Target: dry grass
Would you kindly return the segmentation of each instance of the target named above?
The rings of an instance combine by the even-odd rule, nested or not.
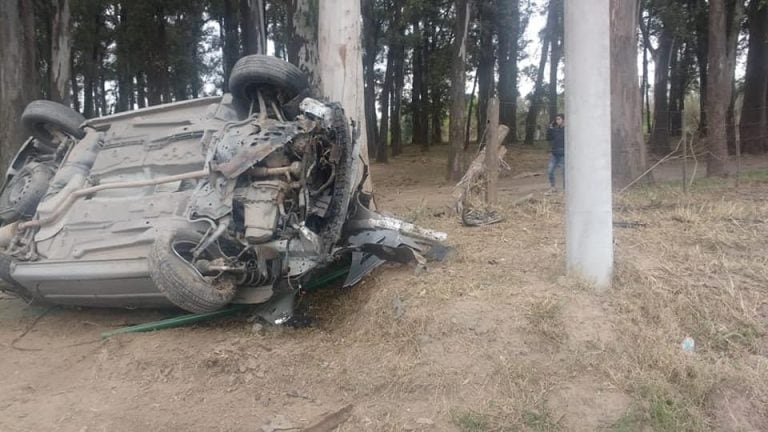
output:
[[[742,426],[747,419],[764,426],[768,415],[765,404],[768,400],[768,367],[766,344],[766,317],[760,315],[768,301],[767,223],[763,220],[768,209],[764,201],[751,199],[765,196],[765,184],[760,182],[743,185],[739,190],[708,181],[705,186],[687,197],[672,188],[660,187],[639,191],[620,198],[621,213],[643,220],[650,228],[617,232],[618,250],[617,295],[611,300],[620,317],[619,338],[606,355],[605,370],[617,384],[635,396],[636,402],[631,412],[616,425],[616,430],[634,430],[639,425],[650,426],[654,431],[701,430],[728,427],[718,423],[722,408],[713,403],[713,394],[724,386],[740,388],[747,406],[755,408],[735,415]],[[696,340],[696,351],[692,354],[681,352],[680,343],[686,335]]]

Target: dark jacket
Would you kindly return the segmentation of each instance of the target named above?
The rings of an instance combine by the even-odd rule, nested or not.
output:
[[[551,149],[551,153],[558,156],[563,156],[565,152],[565,127],[549,127],[547,130],[546,139],[550,141]]]

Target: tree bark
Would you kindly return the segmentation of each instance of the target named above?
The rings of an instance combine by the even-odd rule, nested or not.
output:
[[[318,57],[319,49],[318,41],[319,17],[319,0],[288,0],[290,6],[295,1],[295,9],[290,20],[291,28],[288,46],[289,61],[299,67],[308,77],[312,94],[317,95],[322,94],[322,80],[318,65],[320,61]],[[337,22],[339,17],[335,17],[332,22]],[[291,8],[289,5],[289,13]]]
[[[74,110],[80,112],[81,110],[81,106],[79,96],[80,91],[77,76],[74,72],[75,68],[74,67],[75,61],[73,52],[71,52],[70,59],[70,71],[73,71],[70,75],[70,79],[71,83],[70,85],[71,99],[72,106]]]
[[[425,152],[429,150],[429,141],[426,137],[426,130],[427,126],[422,120],[422,114],[426,109],[426,101],[422,100],[422,90],[426,84],[424,81],[424,70],[423,41],[420,18],[417,17],[413,23],[414,33],[416,40],[413,50],[412,60],[413,70],[411,100],[412,124],[412,143],[421,145],[421,150]]]
[[[137,104],[138,108],[144,108],[147,106],[146,95],[146,79],[145,75],[142,71],[138,71],[136,75],[136,92]]]
[[[488,101],[493,94],[494,82],[495,45],[493,40],[494,32],[494,16],[496,12],[491,2],[483,2],[479,5],[480,17],[480,27],[479,58],[477,72],[478,95],[477,104],[477,121],[478,137],[482,135],[486,122]]]
[[[733,73],[736,57],[736,45],[735,40],[738,34],[738,23],[740,22],[743,3],[739,0],[733,1],[730,8],[726,6],[726,0],[709,0],[708,70],[709,76],[707,87],[707,109],[708,121],[707,140],[709,153],[707,164],[707,176],[725,176],[729,175],[728,158],[728,143],[727,125],[728,109],[732,99]]]
[[[390,119],[391,125],[390,130],[392,155],[396,156],[402,153],[402,128],[401,124],[402,112],[402,98],[404,85],[405,63],[405,43],[404,41],[406,24],[402,15],[401,15],[396,27],[396,38],[392,48],[394,51],[394,75],[393,90],[391,98],[391,108]]]
[[[611,18],[611,84],[612,164],[613,186],[619,188],[626,186],[643,173],[646,163],[646,154],[642,131],[642,110],[641,91],[638,85],[637,56],[637,29],[640,4],[638,0],[610,0]]]
[[[223,33],[223,54],[222,58],[223,64],[223,83],[225,92],[229,91],[229,76],[234,65],[240,57],[238,24],[237,13],[237,8],[235,4],[235,0],[223,0],[223,15],[222,19],[223,23],[222,29]]]
[[[379,27],[374,15],[374,1],[363,0],[361,8],[363,17],[363,38],[364,44],[363,63],[365,79],[365,91],[364,96],[365,100],[366,132],[369,145],[369,151],[374,152],[378,147],[378,131],[376,111],[375,90],[375,65],[378,49],[377,50],[378,29]],[[370,153],[369,157],[376,157]]]
[[[655,66],[655,72],[653,98],[654,99],[653,116],[653,128],[651,132],[649,147],[651,152],[662,157],[669,152],[670,123],[669,100],[669,75],[671,58],[674,52],[674,35],[669,25],[664,22],[662,31],[659,37],[659,46],[656,51],[654,62]]]
[[[704,137],[707,132],[707,107],[708,99],[707,92],[709,76],[708,71],[708,40],[709,34],[708,25],[709,15],[706,0],[696,0],[696,13],[695,17],[696,25],[696,57],[699,73],[699,108],[700,112],[699,125],[699,134]]]
[[[38,91],[35,52],[34,13],[31,2],[24,0],[0,0],[0,60],[0,119],[0,169],[4,174],[8,165],[28,132],[21,127],[20,116],[27,104],[37,97]]]
[[[498,10],[499,20],[498,24],[499,62],[499,75],[498,92],[500,100],[500,123],[505,125],[510,129],[507,138],[507,143],[513,143],[517,141],[517,98],[518,94],[517,83],[519,46],[518,45],[520,26],[519,0],[498,0],[500,4]]]
[[[368,154],[366,134],[358,132],[366,130],[366,121],[364,113],[364,81],[362,67],[361,26],[362,17],[360,2],[355,1],[345,2],[321,1],[319,5],[318,24],[318,61],[320,82],[322,83],[322,94],[330,100],[340,102],[352,124],[352,132],[358,142],[353,157],[362,159],[364,164],[368,165]],[[369,175],[362,188],[365,193],[372,193],[373,186]],[[362,180],[363,171],[352,174]],[[355,164],[356,170],[360,164]]]
[[[385,77],[379,101],[381,109],[381,122],[379,130],[379,135],[377,144],[376,157],[377,162],[387,162],[387,147],[389,136],[389,118],[390,96],[393,88],[394,72],[394,54],[391,44],[387,55]]]
[[[264,0],[240,0],[240,14],[243,55],[260,54],[266,54],[266,28],[264,4]]]
[[[72,42],[71,31],[71,17],[69,0],[51,0],[53,7],[52,20],[51,51],[50,76],[50,89],[51,87],[50,99],[64,104],[69,106],[70,100],[70,92],[69,88],[71,71],[70,66]]]
[[[544,92],[543,80],[544,78],[544,72],[549,52],[549,43],[553,29],[555,16],[550,11],[548,14],[547,23],[543,33],[541,48],[541,53],[533,92],[531,96],[529,109],[526,117],[525,128],[525,139],[524,143],[527,145],[533,145]]]
[[[451,89],[450,128],[450,143],[447,178],[454,181],[460,180],[462,176],[463,164],[463,154],[466,114],[465,78],[466,72],[467,39],[470,20],[471,0],[455,0],[456,9],[455,34],[453,53]]]
[[[740,128],[741,147],[743,152],[754,154],[762,153],[768,150],[768,113],[766,109],[766,98],[768,98],[768,3],[754,0],[750,2],[747,17],[749,40],[744,89],[744,95],[741,113]]]
[[[115,6],[117,20],[115,32],[117,75],[117,103],[116,108],[117,112],[122,112],[133,108],[130,102],[133,92],[133,82],[129,64],[130,49],[128,43],[129,34],[128,23],[128,16],[129,14],[127,5],[117,2]]]
[[[558,109],[558,83],[559,67],[563,52],[564,10],[563,0],[550,0],[549,13],[553,15],[554,30],[550,35],[550,69],[548,93],[548,108],[549,120],[553,121],[559,112]]]
[[[652,129],[652,124],[650,104],[650,95],[649,72],[648,68],[649,62],[649,53],[652,48],[650,44],[650,40],[648,30],[648,25],[645,21],[645,16],[640,16],[640,27],[643,44],[642,69],[642,83],[641,90],[643,102],[643,106],[645,111],[646,129],[649,133]]]

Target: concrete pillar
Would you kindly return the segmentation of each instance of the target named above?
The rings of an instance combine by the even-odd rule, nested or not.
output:
[[[566,159],[565,163],[566,191],[566,256],[568,273],[594,283],[598,289],[610,288],[613,275],[612,195],[611,174],[610,11],[610,0],[569,0],[565,2],[565,33]]]

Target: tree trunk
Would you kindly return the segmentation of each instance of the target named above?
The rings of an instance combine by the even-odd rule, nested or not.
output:
[[[430,119],[429,126],[430,124],[429,135],[430,133],[429,142],[433,145],[443,145],[443,131],[442,127],[444,119],[444,110],[441,101],[439,89],[435,86],[433,86],[430,92]]]
[[[260,54],[266,54],[266,28],[264,4],[264,0],[240,0],[240,17],[242,33],[242,39],[243,55]]]
[[[146,95],[146,80],[144,72],[139,71],[136,75],[136,92],[137,104],[138,108],[144,108],[147,106]]]
[[[708,70],[709,76],[707,88],[707,106],[708,124],[707,139],[709,154],[707,165],[707,176],[725,176],[729,175],[728,158],[728,141],[727,124],[728,110],[732,99],[733,81],[733,74],[736,56],[736,45],[735,40],[738,34],[738,25],[740,21],[743,4],[740,0],[736,0],[731,7],[726,7],[726,0],[709,0]]]
[[[70,59],[70,71],[73,71],[70,75],[70,79],[71,83],[70,86],[71,98],[72,106],[74,110],[80,112],[81,110],[81,106],[79,96],[80,89],[78,83],[77,76],[74,72],[75,68],[74,67],[75,62],[74,57],[74,52],[71,52]]]
[[[117,75],[117,99],[116,112],[122,112],[133,108],[130,102],[133,92],[133,82],[129,64],[130,49],[128,45],[128,38],[129,34],[128,23],[128,6],[117,3],[116,8],[117,23],[115,31]]]
[[[674,51],[674,36],[669,25],[665,24],[659,37],[659,46],[656,51],[654,62],[655,66],[655,72],[653,98],[654,99],[653,116],[653,127],[650,138],[649,146],[651,152],[657,155],[662,156],[666,155],[669,151],[670,124],[669,101],[668,97],[669,74],[671,58]]]
[[[507,138],[507,143],[513,143],[517,141],[517,80],[518,68],[517,64],[519,48],[518,44],[520,28],[520,21],[519,0],[497,0],[502,4],[498,7],[499,13],[498,32],[499,54],[499,87],[498,92],[500,100],[500,123],[505,125],[510,129]]]
[[[451,90],[450,127],[450,143],[447,178],[454,181],[460,180],[462,176],[463,164],[463,149],[465,138],[465,132],[464,127],[466,119],[465,74],[467,40],[470,20],[471,0],[456,0],[455,44],[453,50]]]
[[[477,72],[478,95],[477,104],[477,121],[478,137],[483,133],[486,124],[487,108],[488,102],[493,93],[494,81],[494,65],[495,61],[494,56],[495,46],[493,42],[494,28],[494,19],[495,11],[491,2],[483,2],[479,5],[480,17],[480,27],[479,58]]]
[[[697,0],[695,21],[696,19],[696,56],[699,73],[699,108],[700,112],[699,125],[699,134],[704,137],[707,132],[707,107],[708,99],[707,92],[709,76],[708,71],[708,19],[708,10],[706,0]]]
[[[318,61],[320,82],[322,83],[322,93],[327,99],[340,102],[344,109],[354,128],[353,133],[358,135],[354,158],[360,158],[367,166],[368,162],[368,152],[366,134],[357,134],[357,131],[366,131],[366,121],[364,113],[364,81],[362,68],[361,25],[362,18],[360,1],[341,2],[321,1],[319,5],[318,21]],[[372,193],[373,186],[369,175],[363,186],[363,192]],[[362,178],[363,172],[353,173],[355,177]],[[360,166],[356,164],[356,170]]]
[[[637,55],[637,29],[640,0],[611,0],[610,6],[611,14],[611,89],[612,163],[613,186],[617,188],[624,187],[642,174],[646,163],[646,154],[642,131],[642,109],[641,92],[638,86]]]
[[[240,57],[238,24],[236,0],[223,0],[223,15],[222,19],[223,23],[221,30],[223,33],[223,54],[222,58],[223,66],[223,83],[225,92],[229,91],[229,76],[234,65]]]
[[[321,75],[318,67],[319,61],[318,30],[319,4],[318,0],[288,0],[289,12],[295,1],[295,8],[290,20],[288,51],[289,60],[303,71],[308,77],[312,94],[317,95],[322,94],[322,88]],[[338,22],[338,16],[332,20]]]
[[[421,30],[420,19],[417,17],[413,23],[414,33],[416,40],[413,50],[412,59],[413,68],[411,100],[412,126],[412,144],[419,144],[424,152],[429,151],[429,140],[423,138],[427,135],[422,131],[428,126],[422,123],[422,113],[426,108],[426,101],[421,100],[422,89],[425,85],[424,80],[424,62],[422,46],[424,43]]]
[[[391,125],[390,130],[392,155],[396,156],[402,153],[402,128],[401,124],[402,112],[402,98],[404,85],[405,63],[405,43],[404,41],[406,24],[401,14],[396,27],[396,39],[392,48],[394,51],[394,76],[393,89],[391,99],[391,108],[390,119]]]
[[[744,95],[741,113],[740,128],[741,150],[746,153],[757,154],[768,150],[768,113],[766,109],[766,98],[768,98],[768,4],[754,0],[750,2],[747,18],[749,34],[749,42],[744,88]]]
[[[549,120],[553,122],[558,113],[558,77],[559,67],[563,52],[563,37],[564,27],[563,29],[564,7],[563,0],[550,0],[549,13],[553,15],[553,20],[554,28],[550,36],[550,71],[548,93],[548,110]]]
[[[645,20],[645,16],[641,15],[640,20],[640,27],[643,45],[642,68],[642,80],[641,93],[643,101],[643,106],[645,111],[646,129],[649,133],[652,129],[652,125],[650,103],[650,95],[649,72],[648,68],[649,62],[649,51],[651,51],[650,41],[648,29],[649,24]],[[650,21],[650,16],[647,20]]]
[[[24,0],[0,0],[0,60],[0,119],[0,169],[4,174],[7,167],[27,133],[21,126],[20,117],[27,104],[36,98],[39,90],[36,79],[38,75],[36,67],[35,52],[34,13],[31,2]]]
[[[377,53],[378,25],[375,19],[373,7],[373,1],[362,1],[361,9],[363,16],[363,39],[364,43],[363,64],[365,79],[365,91],[364,96],[365,100],[366,132],[369,145],[369,151],[373,152],[379,147],[377,142],[378,134],[375,94],[375,65]],[[374,157],[375,155],[369,153],[369,157]]]
[[[100,112],[102,116],[110,114],[109,113],[106,97],[106,69],[104,55],[104,50],[100,49],[98,60],[98,68],[99,72],[98,76],[99,92],[99,100]],[[101,47],[101,44],[98,45]]]
[[[524,143],[527,145],[533,145],[537,128],[538,119],[541,109],[541,105],[544,92],[543,80],[544,78],[544,71],[546,64],[549,51],[549,42],[554,25],[553,21],[556,17],[550,12],[548,14],[547,23],[543,33],[541,48],[541,53],[533,92],[531,96],[530,104],[525,123],[525,139]]]
[[[382,90],[379,101],[381,109],[381,123],[379,131],[378,144],[376,152],[376,158],[377,162],[387,162],[387,145],[389,137],[389,117],[390,95],[392,91],[394,76],[394,54],[390,43],[390,47],[387,56],[385,76]]]
[[[64,104],[69,106],[70,100],[70,92],[69,88],[71,71],[70,66],[71,50],[72,46],[71,27],[71,18],[69,0],[52,0],[53,9],[52,18],[51,52],[50,75],[50,89],[51,87],[50,99]]]

